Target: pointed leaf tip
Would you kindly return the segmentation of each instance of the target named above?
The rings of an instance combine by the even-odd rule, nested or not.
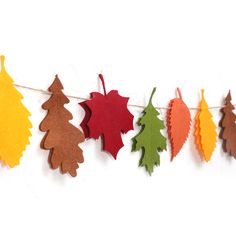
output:
[[[5,56],[3,55],[0,56],[1,60],[1,68],[4,69],[5,67],[4,68]]]
[[[47,89],[51,92],[55,92],[56,91],[63,90],[64,88],[58,76],[59,75],[56,75],[54,80],[50,87]]]
[[[204,89],[201,90],[202,98],[203,99],[205,99],[204,95],[205,93]]]
[[[229,90],[228,94],[225,100],[227,101],[231,101],[232,97],[231,99],[231,91]]]

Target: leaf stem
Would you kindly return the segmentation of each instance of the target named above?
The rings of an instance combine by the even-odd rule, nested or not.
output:
[[[180,99],[182,100],[182,95],[180,90],[177,86],[177,93]]]
[[[102,83],[103,88],[104,92],[105,97],[107,95],[105,86],[105,82],[102,74],[100,74],[98,75]]]
[[[156,87],[154,87],[151,94],[149,101],[149,105],[152,101],[152,99],[154,94],[156,90]]]

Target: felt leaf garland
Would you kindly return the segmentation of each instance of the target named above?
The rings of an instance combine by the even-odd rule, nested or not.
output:
[[[204,160],[207,162],[211,159],[212,154],[215,148],[217,139],[216,126],[213,121],[212,119],[212,115],[208,109],[208,106],[205,100],[204,95],[204,90],[202,90],[202,99],[200,103],[199,111],[196,116],[195,129],[195,141],[199,151]]]
[[[231,95],[230,90],[226,98],[225,99],[225,106],[221,109],[222,115],[223,113],[222,118],[219,124],[221,128],[221,131],[219,136],[222,140],[223,138],[223,150],[231,155],[236,159],[236,116],[234,112],[232,111],[236,108],[232,105],[231,100]]]
[[[107,95],[106,91],[103,76],[99,73],[99,77],[102,82],[104,91],[104,95],[100,93],[96,92],[91,92],[91,99],[87,101],[80,103],[85,111],[85,116],[81,124],[85,137],[90,138],[98,139],[99,136],[101,136],[103,144],[103,148],[102,149],[108,152],[116,159],[118,151],[123,147],[123,143],[121,137],[121,133],[126,133],[130,130],[133,130],[133,116],[127,108],[127,105],[129,98],[120,96],[117,90],[112,90]]]
[[[154,167],[160,165],[160,157],[159,153],[166,149],[166,138],[162,135],[160,131],[165,128],[164,122],[158,118],[159,113],[154,107],[152,103],[152,98],[157,88],[154,88],[151,95],[148,105],[143,111],[144,115],[138,120],[138,125],[142,127],[140,132],[133,138],[133,146],[132,151],[137,151],[142,149],[142,155],[140,159],[139,165],[144,166],[150,175],[152,174]]]
[[[30,120],[28,118],[30,115],[29,111],[26,108],[21,102],[23,96],[15,89],[12,78],[10,77],[5,69],[4,62],[4,56],[1,56],[1,61],[0,84],[0,160],[5,164],[11,167],[13,167],[18,164],[21,156],[26,147],[27,144],[29,144],[29,138],[31,134],[29,129],[32,127]]]
[[[74,177],[77,175],[77,168],[79,167],[78,163],[82,163],[84,160],[83,156],[83,152],[78,144],[84,141],[84,137],[83,133],[69,122],[73,117],[71,113],[63,106],[69,103],[69,99],[62,93],[63,87],[57,75],[54,81],[48,90],[52,92],[52,96],[42,106],[43,109],[48,110],[48,112],[46,116],[43,120],[40,125],[40,131],[47,132],[43,139],[41,143],[41,148],[45,149],[50,151],[48,159],[50,164],[53,170],[60,167],[62,173],[68,173]]]
[[[171,146],[171,162],[173,159],[178,153],[184,144],[189,134],[191,119],[190,112],[187,106],[184,102],[181,95],[179,88],[177,88],[177,92],[179,96],[179,98],[175,98],[171,100],[169,104],[169,108],[167,112],[167,122],[168,134]]]

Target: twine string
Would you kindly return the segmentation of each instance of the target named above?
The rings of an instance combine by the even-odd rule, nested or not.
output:
[[[45,90],[31,87],[23,85],[18,84],[14,84],[16,87],[37,92],[44,94],[51,95],[51,93]],[[87,98],[81,97],[68,94],[65,94],[67,97],[80,100],[83,101],[90,100]],[[128,106],[131,107],[141,108],[144,109],[145,107],[146,106],[136,104],[132,104],[128,103]],[[224,105],[222,106],[211,106],[207,108],[212,110],[216,109],[220,109],[224,107]],[[169,109],[168,107],[156,106],[154,107],[157,109],[163,110],[167,110]],[[189,110],[199,110],[199,108],[195,107],[189,107]],[[233,104],[233,106],[236,106],[236,104]]]

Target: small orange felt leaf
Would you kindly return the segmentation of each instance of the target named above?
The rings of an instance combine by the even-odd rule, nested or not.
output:
[[[206,102],[204,96],[204,90],[202,90],[202,99],[200,103],[199,111],[196,116],[195,121],[195,133],[194,131],[195,138],[195,142],[201,155],[206,162],[208,162],[211,158],[213,152],[215,148],[217,139],[216,125],[214,123],[212,119],[212,115],[209,110]]]
[[[182,99],[181,93],[179,89],[177,87],[177,93],[178,91],[179,98],[172,99],[169,104],[169,108],[167,114],[167,122],[168,134],[171,145],[171,161],[176,156],[182,147],[186,140],[188,136],[190,128],[191,120],[190,112],[187,106]]]

